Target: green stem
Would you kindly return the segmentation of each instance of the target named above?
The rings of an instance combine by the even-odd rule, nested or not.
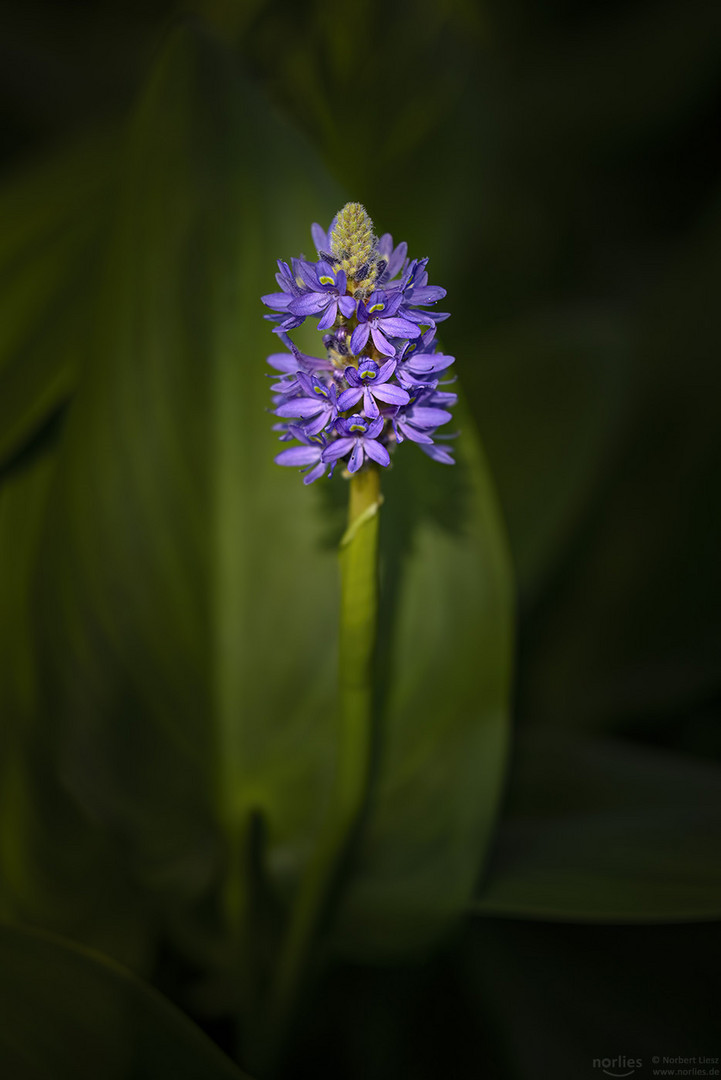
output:
[[[339,721],[336,780],[327,816],[327,825],[304,877],[281,955],[271,1010],[271,1033],[276,1049],[284,1041],[307,969],[319,927],[338,882],[338,875],[364,809],[368,783],[372,738],[372,670],[376,636],[378,583],[378,512],[381,502],[379,469],[369,464],[351,478],[348,525],[340,545],[341,592],[339,640]]]
[[[348,526],[340,544],[341,584],[340,631],[339,642],[339,680],[342,735],[342,748],[339,758],[338,794],[344,823],[355,815],[365,787],[370,745],[373,683],[372,672],[377,624],[378,588],[378,512],[381,501],[379,468],[373,464],[351,477]]]

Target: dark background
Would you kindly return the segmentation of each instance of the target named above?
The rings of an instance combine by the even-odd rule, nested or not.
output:
[[[593,1056],[721,1053],[711,995],[717,995],[719,886],[717,866],[700,863],[696,915],[682,904],[675,920],[662,900],[668,881],[684,876],[683,853],[693,841],[697,797],[706,823],[718,810],[721,617],[718,556],[721,549],[718,329],[721,253],[721,6],[704,2],[473,2],[227,3],[217,0],[181,14],[223,41],[261,94],[311,142],[340,186],[367,206],[378,227],[431,257],[432,280],[448,289],[444,347],[452,353],[489,462],[507,528],[516,579],[517,631],[513,696],[515,741],[503,815],[520,823],[584,805],[567,739],[585,739],[606,802],[618,819],[614,843],[634,866],[638,836],[622,816],[634,801],[648,814],[649,835],[678,841],[610,913],[625,887],[601,861],[599,911],[525,910],[515,897],[516,918],[498,918],[505,901],[488,892],[487,916],[460,928],[439,952],[408,967],[340,966],[329,976],[307,1018],[289,1076],[590,1077]],[[171,3],[34,3],[0,8],[0,165],[8,181],[83,135],[101,140],[123,122],[180,10]],[[156,964],[155,982],[187,1008],[181,987],[195,975],[187,959],[170,950]],[[659,786],[648,790],[623,770],[644,749],[652,750]],[[524,780],[530,759],[548,761],[546,787]],[[227,1027],[197,1010],[196,1017],[229,1050]],[[273,251],[259,272],[258,292],[267,291],[274,258],[293,253]],[[601,843],[581,820],[579,850]],[[513,859],[514,836],[490,860]]]

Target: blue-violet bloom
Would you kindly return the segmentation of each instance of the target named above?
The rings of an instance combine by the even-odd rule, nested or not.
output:
[[[399,444],[412,441],[434,461],[453,465],[453,456],[445,443],[456,436],[437,433],[448,423],[458,395],[442,388],[439,379],[455,361],[438,349],[436,325],[448,315],[427,310],[445,295],[445,289],[428,283],[427,258],[408,260],[406,242],[396,245],[388,232],[378,239],[364,207],[350,202],[336,215],[327,233],[317,222],[310,230],[319,261],[310,263],[304,256],[278,262],[276,280],[280,291],[261,297],[276,332],[288,351],[270,354],[272,410],[277,420],[274,429],[285,446],[275,458],[279,465],[300,467],[306,485],[333,471],[337,462],[345,461],[349,475],[370,464],[388,467]],[[289,335],[310,316],[316,318],[326,356],[316,357],[302,353]]]
[[[324,449],[321,459],[325,462],[333,462],[349,454],[348,471],[353,474],[363,465],[366,454],[380,465],[387,467],[390,463],[390,457],[387,449],[378,439],[386,421],[380,416],[371,421],[360,415],[354,415],[348,418],[341,418],[336,421],[336,429],[340,437]]]
[[[366,416],[373,418],[379,416],[378,400],[385,404],[400,405],[408,404],[410,400],[409,394],[399,386],[389,383],[397,365],[395,360],[389,360],[380,367],[374,360],[362,360],[357,369],[349,366],[345,370],[345,377],[349,385],[348,389],[342,392],[338,399],[338,410],[343,411],[355,405],[363,398],[363,408]]]

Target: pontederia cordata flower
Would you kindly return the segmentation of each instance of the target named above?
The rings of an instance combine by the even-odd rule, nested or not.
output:
[[[336,463],[345,460],[348,472],[355,473],[368,458],[386,468],[397,445],[408,438],[439,463],[454,464],[446,436],[436,433],[452,419],[449,410],[457,399],[453,392],[439,389],[442,377],[455,359],[438,351],[435,325],[449,316],[435,311],[433,306],[446,295],[443,287],[428,285],[427,258],[408,260],[405,241],[395,247],[390,233],[376,239],[370,217],[360,203],[348,203],[337,215],[327,232],[316,222],[310,230],[319,259],[313,263],[302,257],[278,262],[277,281],[281,291],[261,297],[272,313],[266,315],[289,352],[272,354],[267,362],[282,375],[272,384],[274,408],[282,441],[298,440],[299,445],[281,450],[275,460],[279,465],[316,466],[303,476],[306,483],[333,472]],[[302,355],[288,335],[308,318],[316,318],[327,358]]]
[[[427,258],[409,260],[405,242],[395,245],[390,234],[376,238],[370,217],[359,203],[348,203],[325,231],[317,222],[310,229],[318,260],[301,257],[278,261],[278,291],[262,297],[275,333],[285,349],[268,356],[276,431],[282,446],[274,461],[299,469],[306,485],[337,470],[349,479],[348,525],[340,542],[340,595],[338,637],[339,683],[336,761],[338,780],[314,860],[302,882],[301,893],[285,940],[273,994],[273,1011],[282,1025],[298,992],[319,913],[325,909],[334,886],[335,869],[361,818],[369,782],[374,726],[374,662],[378,615],[380,478],[401,443],[411,442],[439,464],[454,464],[446,433],[457,394],[444,386],[454,358],[439,351],[436,326],[448,316],[434,310],[446,290],[428,283]],[[316,319],[324,356],[303,353],[290,335],[308,318]]]

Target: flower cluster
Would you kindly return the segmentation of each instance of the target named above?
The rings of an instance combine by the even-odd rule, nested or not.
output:
[[[277,324],[273,329],[287,350],[267,357],[274,370],[273,406],[281,441],[294,443],[275,457],[277,464],[300,467],[308,485],[345,459],[349,474],[358,471],[367,459],[387,468],[393,447],[409,438],[438,463],[453,464],[452,453],[445,441],[453,436],[436,433],[453,418],[448,410],[456,403],[457,394],[441,388],[441,377],[455,359],[436,350],[436,325],[449,316],[431,309],[445,294],[444,288],[428,285],[427,258],[408,260],[406,243],[394,246],[390,233],[376,239],[370,217],[359,203],[349,203],[338,213],[327,233],[316,223],[311,232],[318,256],[317,262],[294,257],[289,264],[279,259],[276,280],[281,291],[263,296],[262,301],[273,312],[264,317]],[[309,317],[317,318],[326,354],[324,358],[302,354],[288,335]]]

